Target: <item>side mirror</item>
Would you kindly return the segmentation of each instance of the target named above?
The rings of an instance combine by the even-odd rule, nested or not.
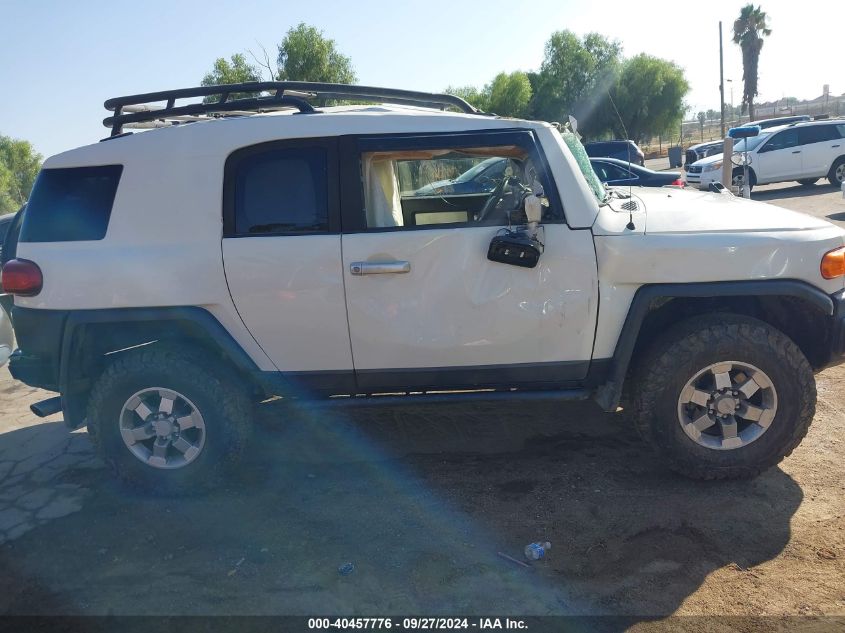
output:
[[[487,255],[488,260],[521,267],[532,268],[536,267],[544,248],[542,243],[534,236],[525,231],[512,231],[505,229],[492,238]]]

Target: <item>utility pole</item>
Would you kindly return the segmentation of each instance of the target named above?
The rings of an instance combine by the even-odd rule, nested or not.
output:
[[[725,139],[725,91],[724,82],[723,59],[722,25],[722,21],[719,21],[719,50],[720,72],[720,101],[721,123],[721,137]]]

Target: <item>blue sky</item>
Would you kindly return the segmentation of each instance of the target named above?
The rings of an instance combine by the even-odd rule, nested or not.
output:
[[[435,0],[410,2],[249,0],[109,2],[97,0],[0,0],[4,26],[0,46],[0,134],[27,139],[45,156],[98,140],[107,133],[100,120],[106,115],[101,103],[110,96],[197,85],[215,58],[265,45],[271,54],[288,29],[302,21],[318,26],[352,59],[361,83],[422,90],[441,90],[448,85],[485,84],[499,71],[536,70],[542,61],[544,44],[553,31],[568,28],[580,34],[595,31],[620,40],[627,56],[644,52],[671,59],[684,67],[693,90],[686,100],[695,110],[718,107],[718,20],[725,22],[725,76],[735,80],[734,102],[741,99],[741,56],[728,34],[743,1],[711,0],[704,2],[652,1],[489,0],[468,2]],[[761,0],[774,32],[763,48],[760,71],[760,101],[790,96],[809,98],[821,95],[823,83],[829,83],[833,94],[845,93],[845,75],[841,68],[841,12],[834,12],[834,0]]]

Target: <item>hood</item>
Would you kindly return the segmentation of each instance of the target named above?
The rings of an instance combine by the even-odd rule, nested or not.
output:
[[[722,161],[723,157],[723,153],[717,153],[719,154],[714,154],[696,161],[691,164],[693,165],[702,167],[706,165],[712,164],[716,162]]]
[[[825,220],[770,204],[748,200],[730,195],[688,190],[655,188],[638,188],[636,195],[645,207],[646,223],[645,234],[692,233],[774,232],[810,230],[834,226]]]

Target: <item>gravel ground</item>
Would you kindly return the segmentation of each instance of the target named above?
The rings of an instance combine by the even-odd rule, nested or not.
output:
[[[41,421],[27,413],[28,404],[46,395],[0,375],[0,614],[438,614],[610,614],[642,617],[670,615],[845,616],[845,370],[844,366],[820,373],[818,412],[805,442],[782,464],[750,482],[697,483],[671,475],[658,465],[622,415],[601,414],[591,403],[565,406],[422,406],[414,409],[313,412],[269,404],[258,411],[258,439],[238,477],[215,493],[174,500],[129,492],[115,483],[92,454],[84,430],[68,435],[58,415]],[[845,202],[829,185],[805,188],[786,186],[761,187],[753,196],[840,221],[845,218]],[[554,545],[547,558],[526,569],[499,557],[498,551],[520,559],[525,543],[546,539]],[[769,630],[773,622],[743,622],[741,630]],[[338,566],[351,561],[355,571],[341,577]]]

